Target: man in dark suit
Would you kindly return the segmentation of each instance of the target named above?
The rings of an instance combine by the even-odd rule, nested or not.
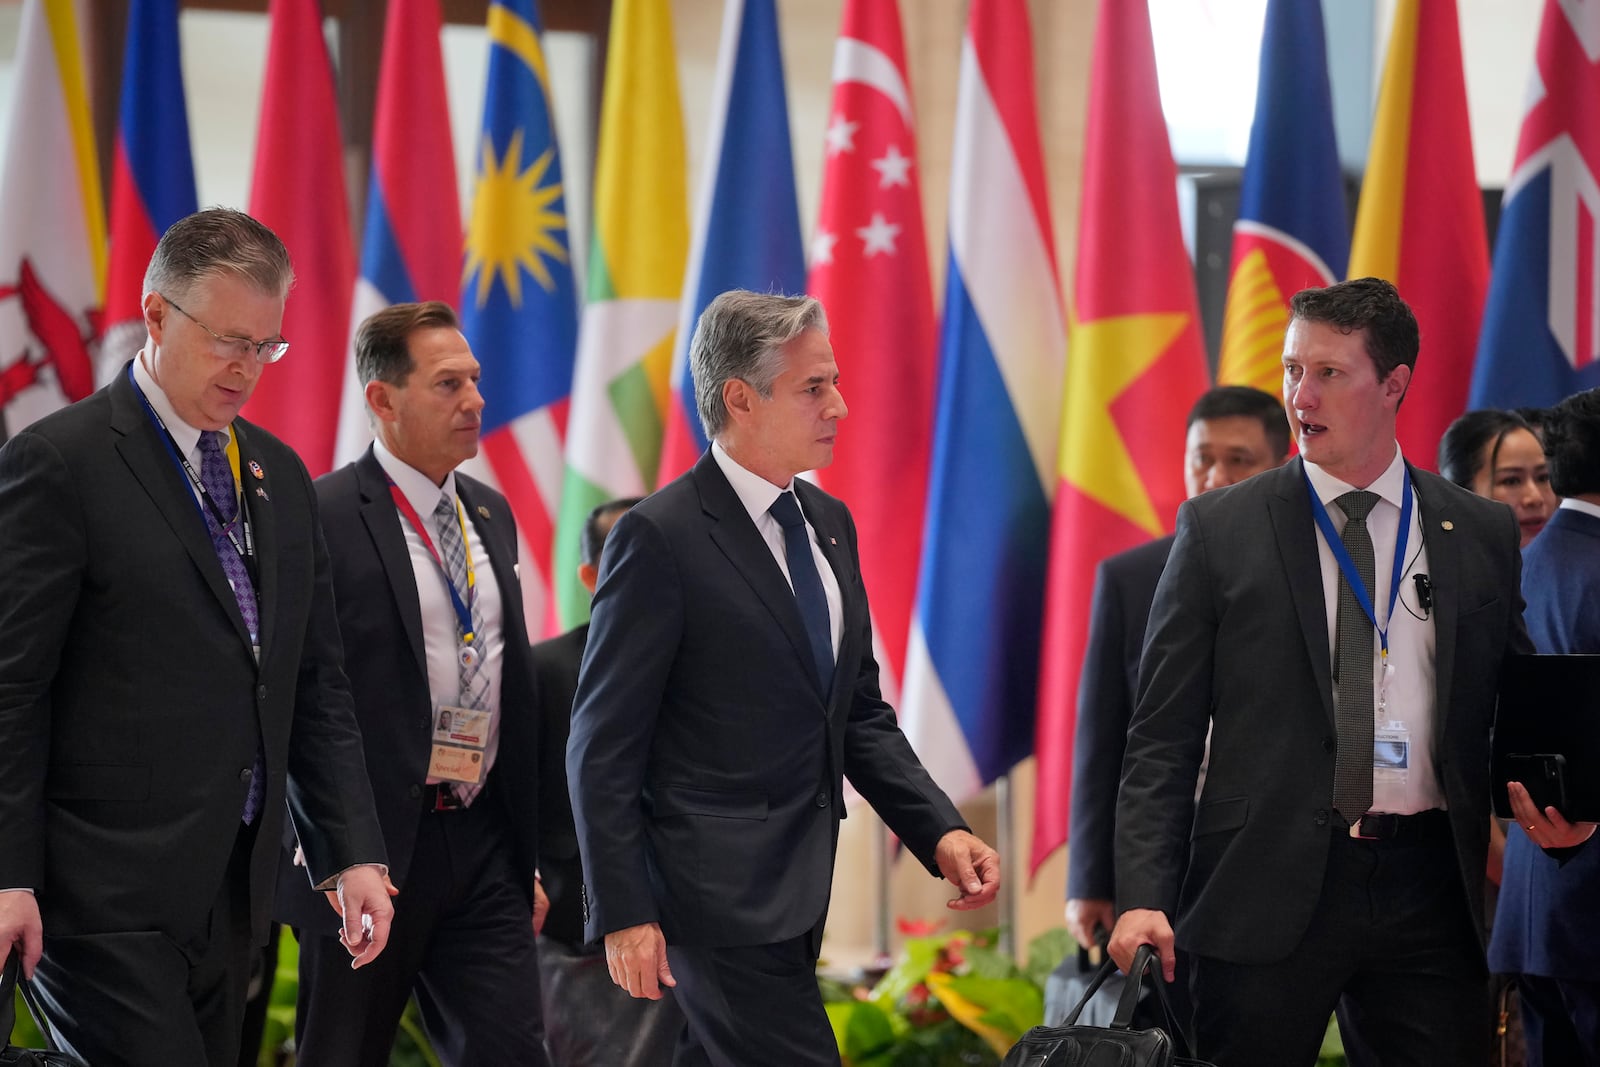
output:
[[[998,856],[964,827],[959,813],[923,770],[880,696],[853,523],[844,505],[794,475],[829,464],[844,405],[822,308],[815,300],[735,291],[716,297],[701,316],[690,348],[698,408],[713,445],[692,470],[620,518],[605,550],[573,716],[567,766],[585,880],[588,936],[603,939],[612,980],[635,996],[658,997],[660,984],[673,986],[688,1022],[676,1064],[837,1066],[839,1057],[816,987],[814,967],[826,914],[846,776],[922,863],[960,889],[952,908],[975,908],[991,901],[999,887]]]
[[[590,625],[585,623],[559,636],[535,645],[533,651],[541,713],[541,773],[561,788],[549,790],[551,805],[540,813],[540,883],[548,898],[548,911],[540,931],[539,954],[549,1050],[554,1061],[562,1067],[669,1067],[684,1020],[669,989],[657,1000],[632,998],[611,982],[601,950],[586,943],[581,904],[582,868],[567,787],[565,759],[574,696]],[[637,497],[604,502],[591,511],[581,529],[578,574],[580,583],[593,595],[603,546],[616,520],[640,501]]]
[[[1600,938],[1593,921],[1600,898],[1600,850],[1592,844],[1569,857],[1546,855],[1521,824],[1509,827],[1502,882],[1489,953],[1490,968],[1498,973],[1515,975],[1520,994],[1529,1067],[1600,1063]],[[1600,655],[1600,388],[1566,398],[1547,415],[1544,432],[1552,488],[1563,500],[1546,527],[1524,550],[1523,588],[1528,632],[1539,653]]]
[[[1108,934],[1114,924],[1113,842],[1117,793],[1150,605],[1174,538],[1167,536],[1107,558],[1097,568],[1088,639],[1078,693],[1070,821],[1065,916],[1067,928],[1081,946],[1094,946],[1100,928]],[[1281,404],[1274,396],[1249,386],[1214,387],[1199,398],[1188,414],[1184,471],[1188,497],[1236,483],[1283,463],[1289,451],[1289,429]]]
[[[271,231],[242,213],[214,208],[176,222],[160,240],[144,279],[145,348],[105,389],[17,434],[0,451],[0,778],[0,947],[20,951],[66,1044],[94,1064],[235,1063],[252,947],[266,938],[286,799],[304,850],[311,880],[343,900],[343,937],[360,966],[380,957],[392,913],[382,865],[385,857],[352,710],[315,498],[304,466],[282,442],[236,416],[265,368],[287,351],[280,329],[292,272],[286,250]]]
[[[478,388],[479,367],[448,304],[395,304],[367,319],[356,332],[356,361],[376,439],[362,458],[316,481],[355,706],[380,821],[402,902],[388,951],[378,965],[356,973],[343,965],[327,906],[308,891],[284,892],[279,911],[301,937],[296,1056],[303,1066],[387,1064],[404,1003],[415,992],[432,1046],[446,1064],[544,1064],[533,910],[539,807],[538,729],[531,657],[518,580],[516,528],[504,497],[455,469],[477,453],[483,400]],[[287,853],[280,869],[285,883],[302,884]]]
[[[1115,871],[1119,913],[1110,952],[1126,968],[1140,943],[1157,945],[1170,981],[1175,939],[1190,955],[1198,1053],[1224,1067],[1313,1064],[1328,1017],[1343,993],[1354,1009],[1340,1017],[1383,1062],[1481,1064],[1487,1050],[1482,888],[1488,837],[1488,748],[1499,668],[1506,655],[1529,647],[1520,612],[1518,530],[1510,510],[1406,465],[1394,440],[1396,413],[1411,379],[1418,348],[1417,322],[1390,283],[1369,277],[1295,295],[1284,349],[1285,396],[1302,459],[1181,505],[1173,549],[1153,604],[1119,800]],[[1538,812],[1519,788],[1513,802],[1542,845],[1572,845],[1593,832]],[[1193,793],[1209,727],[1209,764],[1198,804]]]

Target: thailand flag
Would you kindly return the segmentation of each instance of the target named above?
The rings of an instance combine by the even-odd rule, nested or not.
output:
[[[1600,385],[1600,245],[1596,233],[1600,214],[1600,5],[1546,1],[1528,101],[1511,178],[1507,186],[1470,396],[1471,407],[1548,406],[1573,393]]]
[[[372,438],[363,391],[356,374],[353,343],[356,332],[365,318],[391,304],[433,300],[456,304],[460,281],[461,214],[453,152],[445,150],[452,142],[440,45],[441,19],[438,0],[390,0],[380,68],[360,273],[355,285],[334,466],[355,460]],[[438,151],[418,151],[418,145],[438,146]]]
[[[1002,774],[1031,752],[1052,489],[1056,482],[1059,405],[1067,343],[1035,107],[1031,36],[1025,0],[974,0],[962,49],[951,181],[949,252],[934,442],[918,599],[908,654],[901,718],[917,752],[939,783],[959,802]]]
[[[102,384],[138,352],[146,338],[141,301],[144,275],[160,235],[172,224],[198,209],[181,64],[177,0],[134,0],[129,11],[117,137],[113,158],[109,220],[109,257],[104,331],[98,370]]]
[[[727,0],[713,103],[707,174],[701,189],[676,343],[659,483],[664,484],[690,468],[708,444],[697,414],[688,355],[694,328],[702,311],[718,294],[734,288],[789,294],[805,292],[806,274],[795,185],[782,58],[774,0]]]

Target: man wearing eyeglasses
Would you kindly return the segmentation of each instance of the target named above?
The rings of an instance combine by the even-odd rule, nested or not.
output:
[[[279,329],[292,272],[284,245],[266,227],[239,212],[212,208],[179,221],[163,236],[147,270],[142,307],[148,338],[140,354],[97,394],[34,424],[0,448],[0,898],[0,953],[18,952],[66,1046],[92,1064],[235,1063],[252,948],[266,938],[286,804],[306,855],[311,879],[342,901],[343,938],[359,968],[383,951],[392,914],[383,848],[345,675],[328,565],[308,474],[290,448],[237,416],[264,369],[288,351]]]

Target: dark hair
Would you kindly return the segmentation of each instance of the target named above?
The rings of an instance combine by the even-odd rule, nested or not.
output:
[[[418,330],[430,328],[459,329],[458,317],[449,305],[439,301],[395,304],[370,316],[360,324],[355,340],[356,367],[359,381],[364,386],[377,379],[395,386],[402,386],[415,365],[409,350],[409,336]]]
[[[604,543],[618,518],[641,501],[642,497],[631,497],[610,500],[599,505],[590,511],[583,524],[580,540],[580,563],[591,566],[598,565]]]
[[[230,208],[211,207],[189,215],[172,224],[162,235],[147,266],[143,282],[143,294],[160,293],[170,298],[187,299],[195,283],[224,273],[241,278],[261,292],[285,298],[295,278],[286,247],[271,229],[247,214]]]
[[[1390,282],[1376,277],[1365,277],[1335,284],[1324,288],[1307,288],[1296,293],[1290,300],[1291,319],[1327,325],[1347,335],[1363,330],[1366,349],[1380,380],[1386,379],[1397,366],[1415,367],[1420,343],[1419,327],[1413,312]]]
[[[1288,454],[1290,443],[1290,429],[1281,401],[1271,394],[1253,387],[1238,385],[1216,386],[1202,394],[1189,411],[1186,428],[1197,422],[1232,417],[1247,417],[1257,419],[1261,424],[1268,444],[1276,458],[1281,462]]]
[[[1528,406],[1512,409],[1515,413],[1526,421],[1529,427],[1540,440],[1542,445],[1544,428],[1550,416],[1550,409],[1546,407],[1538,407]]]
[[[1473,481],[1486,466],[1492,472],[1497,462],[1498,453],[1505,437],[1517,429],[1533,432],[1528,423],[1516,412],[1493,409],[1480,409],[1467,412],[1453,421],[1440,439],[1438,454],[1438,464],[1441,475],[1458,486],[1471,490]],[[1486,465],[1484,458],[1486,447],[1489,453]]]
[[[1546,452],[1548,456],[1551,488],[1559,496],[1568,497],[1600,493],[1600,387],[1570,395],[1548,412],[1544,427]]]

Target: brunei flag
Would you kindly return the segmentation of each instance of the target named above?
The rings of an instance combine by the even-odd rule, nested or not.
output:
[[[1240,213],[1233,230],[1232,262],[1218,371],[1218,383],[1248,385],[1278,395],[1282,379],[1281,357],[1290,297],[1301,288],[1330,285],[1344,276],[1348,255],[1348,223],[1334,129],[1321,0],[1269,0],[1262,39],[1256,109],[1242,182]]]
[[[1085,650],[1095,569],[1102,559],[1169,532],[1184,494],[1182,466],[1188,409],[1209,384],[1194,278],[1182,237],[1176,193],[1176,173],[1160,101],[1149,15],[1143,0],[1101,0],[1093,53],[1076,273],[1051,538],[1036,731],[1038,778],[1031,870],[1066,839],[1078,683]]]
[[[1471,142],[1455,0],[1399,0],[1396,7],[1348,270],[1351,277],[1378,276],[1393,282],[1419,319],[1422,351],[1398,418],[1397,437],[1409,461],[1433,470],[1440,438],[1450,422],[1465,411],[1489,272],[1486,231]]]
[[[613,6],[594,185],[595,207],[585,306],[581,321],[566,445],[566,470],[554,554],[554,577],[562,625],[569,628],[588,619],[589,595],[577,578],[581,529],[590,510],[609,499],[641,495],[656,488],[670,371],[688,248],[687,165],[669,0],[620,0]]]

